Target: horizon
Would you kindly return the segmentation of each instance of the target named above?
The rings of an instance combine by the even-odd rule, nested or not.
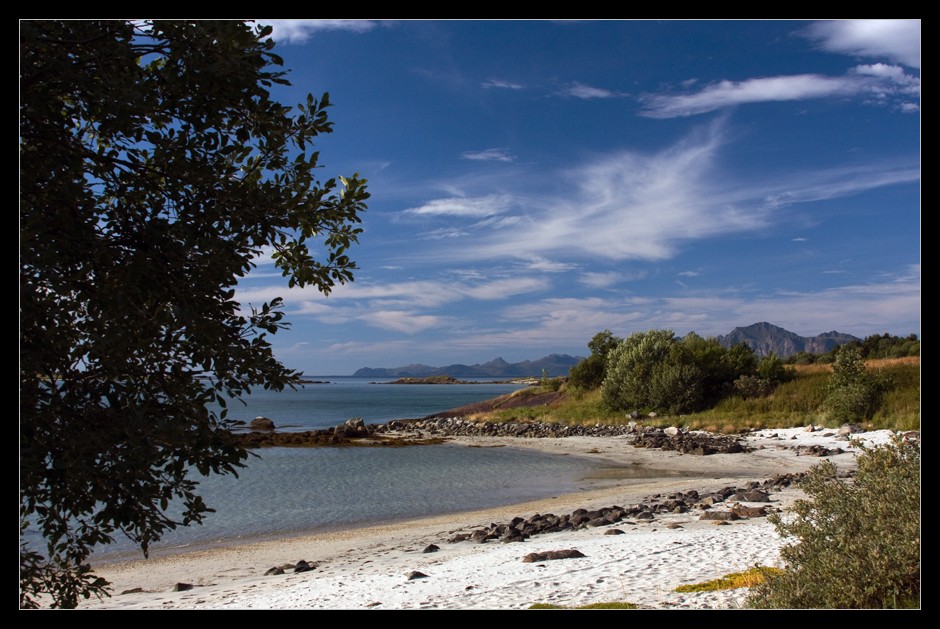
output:
[[[236,299],[246,308],[282,296],[291,328],[272,337],[275,353],[288,367],[310,374],[349,373],[367,365],[482,363],[497,355],[512,363],[551,353],[585,356],[591,336],[607,328],[620,337],[652,328],[711,336],[728,333],[743,321],[768,321],[804,337],[833,330],[858,336],[920,334],[920,21],[479,21],[259,20],[273,25],[276,47],[293,87],[272,90],[288,106],[329,91],[334,133],[320,138],[321,179],[357,173],[369,180],[370,198],[359,243],[348,254],[360,266],[353,282],[325,297],[314,288],[291,289],[265,256],[238,286]]]

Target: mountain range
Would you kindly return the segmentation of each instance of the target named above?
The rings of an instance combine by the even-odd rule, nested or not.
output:
[[[454,364],[443,367],[433,367],[421,364],[415,364],[392,368],[361,368],[352,375],[359,377],[383,378],[422,377],[448,375],[458,378],[475,377],[494,378],[539,377],[544,373],[551,377],[568,375],[570,368],[583,359],[565,354],[552,354],[537,360],[509,363],[500,357],[485,363],[472,365]],[[716,337],[719,343],[727,348],[742,342],[748,345],[759,358],[773,353],[782,358],[802,351],[807,353],[820,354],[828,352],[837,346],[852,341],[861,339],[852,335],[835,331],[827,332],[811,337],[803,337],[785,329],[766,322],[760,322],[744,327],[736,327],[730,334]]]
[[[852,335],[835,331],[825,332],[812,337],[804,337],[766,322],[760,322],[744,327],[737,327],[727,335],[720,335],[716,338],[722,346],[729,348],[733,345],[743,342],[751,348],[757,356],[762,357],[774,353],[779,357],[784,358],[802,351],[814,354],[824,354],[838,346],[853,341],[862,340]]]
[[[516,363],[509,363],[500,357],[486,363],[472,365],[454,364],[443,367],[433,367],[421,364],[415,364],[394,368],[361,368],[352,375],[359,377],[386,378],[419,377],[446,375],[458,378],[477,377],[493,378],[538,377],[544,373],[551,377],[568,375],[570,368],[582,360],[582,357],[575,357],[565,354],[552,354],[534,361],[528,360]]]

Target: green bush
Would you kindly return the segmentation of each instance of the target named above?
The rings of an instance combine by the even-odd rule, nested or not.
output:
[[[780,536],[797,540],[781,550],[785,572],[767,575],[767,580],[752,589],[748,602],[752,608],[826,608],[857,609],[918,607],[921,587],[920,558],[920,446],[918,442],[904,440],[899,434],[888,444],[864,450],[858,457],[858,467],[853,481],[838,477],[835,465],[828,461],[814,467],[800,485],[810,499],[797,501],[787,514],[769,516]]]
[[[866,372],[864,361],[858,348],[853,346],[844,346],[836,354],[833,362],[832,373],[829,384],[829,394],[825,404],[830,420],[839,423],[856,422],[871,419],[877,410],[885,393],[890,387],[889,379],[880,374],[871,374]]]

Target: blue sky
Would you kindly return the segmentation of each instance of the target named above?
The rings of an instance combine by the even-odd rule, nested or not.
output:
[[[372,193],[360,243],[350,252],[360,268],[354,281],[325,297],[314,288],[291,289],[266,259],[239,285],[238,300],[256,305],[282,295],[292,328],[273,337],[277,354],[288,366],[313,374],[342,375],[363,367],[485,362],[499,355],[511,363],[554,353],[587,355],[587,341],[605,328],[620,336],[656,327],[715,336],[763,320],[806,336],[835,329],[861,336],[875,333],[920,334],[920,22],[895,21],[258,21],[271,24],[293,86],[276,94],[287,105],[329,91],[335,132],[319,141],[323,179],[360,172]]]

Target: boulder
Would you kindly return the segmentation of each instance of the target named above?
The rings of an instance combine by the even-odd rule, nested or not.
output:
[[[406,576],[407,580],[414,580],[423,578],[427,578],[429,576],[419,571],[410,571]]]
[[[424,548],[423,553],[430,553],[437,552],[439,551],[439,547],[433,544],[431,544]]]
[[[700,516],[699,520],[712,520],[721,521],[738,520],[742,518],[739,515],[733,511],[718,511],[710,510],[705,512]]]
[[[273,420],[262,416],[258,416],[249,423],[249,428],[254,431],[272,431],[276,429]]]
[[[521,561],[525,563],[534,563],[549,560],[553,560],[573,558],[582,558],[586,555],[575,549],[567,549],[554,551],[536,552],[527,554]]]
[[[173,592],[178,592],[192,590],[194,586],[190,583],[177,582],[172,589]]]
[[[304,560],[299,560],[296,564],[293,570],[295,574],[296,573],[301,573],[314,570],[314,566],[313,566]]]

